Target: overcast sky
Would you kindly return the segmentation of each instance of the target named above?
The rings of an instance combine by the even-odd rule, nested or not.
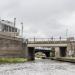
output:
[[[46,37],[50,37],[52,36],[56,37],[63,36],[61,37],[66,37],[66,33],[67,31],[67,36],[75,36],[75,0],[0,0],[0,15],[1,19],[10,20],[8,21],[13,21],[13,18],[16,17],[17,19],[17,21],[16,26],[21,29],[21,27],[20,23],[23,22],[24,24],[24,36],[27,37],[44,37],[42,38]]]

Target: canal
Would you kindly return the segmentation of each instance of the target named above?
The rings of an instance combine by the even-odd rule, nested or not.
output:
[[[75,75],[75,64],[73,63],[61,62],[53,60],[47,59],[38,59],[40,60],[36,60],[31,62],[22,63],[10,64],[1,64],[0,67],[0,75]]]

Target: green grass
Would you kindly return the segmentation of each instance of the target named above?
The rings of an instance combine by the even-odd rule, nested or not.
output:
[[[0,63],[22,63],[28,61],[26,58],[0,58]]]

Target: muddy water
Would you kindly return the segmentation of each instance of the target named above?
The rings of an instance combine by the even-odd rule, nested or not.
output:
[[[47,59],[38,59],[40,60],[36,60],[31,62],[22,63],[12,64],[1,64],[0,67],[0,75],[75,75],[75,64],[71,63],[61,62],[56,61]]]

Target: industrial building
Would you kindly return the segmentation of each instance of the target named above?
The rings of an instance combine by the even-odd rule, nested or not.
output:
[[[20,31],[18,28],[14,27],[14,23],[6,20],[0,20],[0,34],[5,35],[12,36],[16,35],[14,36],[18,36],[19,35],[19,31]]]

